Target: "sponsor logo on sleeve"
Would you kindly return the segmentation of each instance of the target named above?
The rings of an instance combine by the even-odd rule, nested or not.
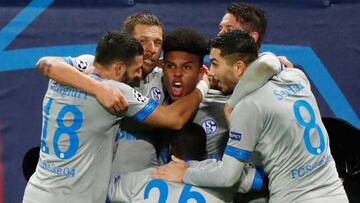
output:
[[[229,138],[235,140],[240,141],[241,139],[242,134],[241,133],[233,132],[235,131],[230,131],[229,136]]]

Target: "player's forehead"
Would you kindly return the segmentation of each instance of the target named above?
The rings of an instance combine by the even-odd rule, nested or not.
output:
[[[233,27],[240,26],[240,24],[237,20],[235,15],[234,17],[234,15],[230,13],[226,13],[223,17],[219,25],[222,27]]]
[[[213,61],[217,62],[221,62],[223,60],[220,54],[221,54],[221,50],[217,48],[211,48],[209,55],[211,63]]]
[[[167,52],[164,56],[164,62],[176,64],[180,64],[191,63],[196,64],[200,63],[200,60],[198,55],[190,53],[183,51],[169,51],[171,52]]]
[[[161,27],[160,26],[152,25],[138,24],[134,26],[133,35],[135,38],[139,39],[146,38],[144,39],[158,40],[162,41],[163,39],[163,31]]]

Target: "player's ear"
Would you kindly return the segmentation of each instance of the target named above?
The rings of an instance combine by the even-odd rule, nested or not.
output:
[[[233,66],[235,75],[239,77],[245,72],[246,65],[242,60],[238,60]]]
[[[250,36],[254,38],[255,42],[257,42],[259,38],[259,33],[257,32],[252,32],[251,31]]]
[[[116,76],[118,77],[118,76],[122,75],[122,74],[125,70],[126,67],[125,64],[121,61],[117,62],[114,64],[115,68],[114,66]]]
[[[199,75],[198,76],[198,80],[201,80],[204,74],[208,74],[209,70],[206,65],[202,65],[200,68]]]

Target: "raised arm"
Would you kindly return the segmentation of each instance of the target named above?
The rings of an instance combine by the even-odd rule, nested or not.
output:
[[[123,95],[118,89],[108,86],[102,84],[94,79],[91,78],[77,70],[72,66],[65,62],[64,58],[60,57],[43,57],[36,63],[36,68],[41,74],[62,84],[73,87],[94,95],[99,102],[112,113],[120,112],[126,108],[128,104]]]
[[[275,55],[269,52],[263,52],[259,57],[259,58],[250,64],[236,86],[231,96],[228,101],[228,104],[233,108],[243,97],[264,85],[272,76],[279,73],[283,68],[283,66]]]

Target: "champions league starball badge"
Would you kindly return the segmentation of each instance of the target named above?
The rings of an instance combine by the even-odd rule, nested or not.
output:
[[[217,124],[215,120],[211,118],[207,118],[209,119],[204,120],[201,126],[202,126],[205,131],[207,135],[210,135],[216,132],[217,128]]]
[[[137,101],[142,103],[146,102],[147,98],[145,97],[139,92],[134,89],[134,97],[135,97]]]
[[[82,72],[86,69],[87,69],[88,65],[87,61],[79,59],[75,59],[75,62],[77,65],[78,70]]]

